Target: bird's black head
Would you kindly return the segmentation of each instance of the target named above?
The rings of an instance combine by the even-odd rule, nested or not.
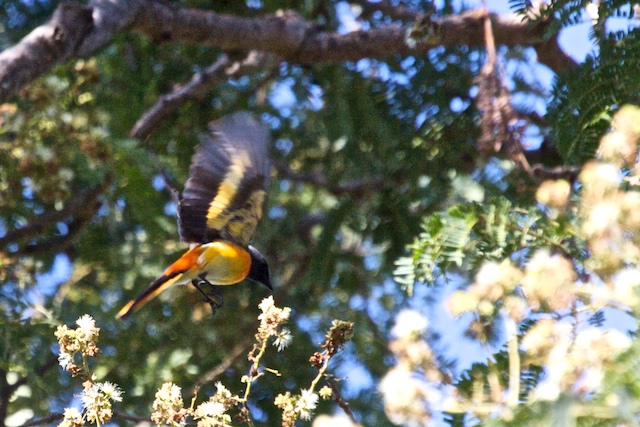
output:
[[[247,278],[253,281],[264,285],[271,290],[273,290],[271,283],[270,284],[269,269],[268,264],[260,252],[255,248],[251,246],[248,246],[248,251],[250,255],[251,259],[251,265],[249,273]]]

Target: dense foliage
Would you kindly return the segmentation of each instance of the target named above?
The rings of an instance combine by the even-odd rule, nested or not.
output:
[[[196,402],[225,405],[235,426],[250,419],[254,425],[277,425],[287,410],[304,421],[307,409],[316,414],[342,414],[347,401],[356,421],[367,426],[447,424],[454,425],[635,425],[640,406],[639,343],[633,339],[639,304],[637,155],[638,111],[621,106],[638,101],[637,30],[607,33],[607,16],[632,16],[630,5],[603,2],[592,35],[598,53],[545,87],[531,70],[540,70],[530,47],[499,49],[497,68],[518,121],[489,123],[481,107],[486,47],[454,46],[432,48],[424,58],[390,55],[388,59],[304,66],[288,62],[224,82],[186,104],[143,141],[128,136],[137,119],[161,97],[219,58],[222,52],[205,46],[157,42],[135,34],[121,33],[95,57],[68,60],[0,106],[0,425],[58,424],[66,407],[81,408],[87,394],[115,396],[112,422],[122,426],[151,415],[158,390],[178,401],[175,385],[182,388],[185,409],[196,392]],[[126,321],[114,320],[115,313],[187,249],[178,236],[171,185],[182,188],[194,147],[209,121],[239,110],[249,110],[271,128],[273,165],[267,211],[253,241],[270,263],[276,306],[287,307],[291,343],[280,351],[269,343],[258,364],[279,372],[249,370],[267,289],[248,283],[223,288],[224,305],[214,316],[196,289],[186,286],[169,290]],[[375,28],[394,20],[386,14],[338,1],[187,1],[175,5],[251,17],[288,8],[328,29]],[[9,47],[49,17],[59,2],[6,0],[0,8],[0,46]],[[99,351],[75,349],[86,365],[84,383],[59,367],[58,326],[68,325],[59,336],[99,327]],[[549,21],[544,38],[576,23],[587,2],[560,1],[530,14],[531,5],[522,2],[512,5],[532,21]],[[354,323],[352,339],[334,356],[315,390],[337,386],[339,399],[320,399],[308,389],[318,378],[320,345],[330,352],[326,331],[336,330],[335,319]],[[488,129],[510,135],[499,151],[489,152],[478,144]],[[514,146],[528,148],[526,160],[555,179],[541,179],[513,155]],[[436,16],[460,13],[457,1],[438,4]],[[248,378],[252,381],[250,397],[236,409],[229,398],[244,393]],[[416,11],[427,7],[421,1],[405,1],[399,5]],[[181,415],[199,415],[194,405]],[[600,146],[599,161],[588,163]]]

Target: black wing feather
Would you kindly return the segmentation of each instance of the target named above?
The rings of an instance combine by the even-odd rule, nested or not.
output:
[[[192,159],[189,177],[185,185],[178,211],[179,217],[178,223],[182,239],[189,242],[202,243],[221,238],[234,241],[246,247],[262,212],[264,201],[264,193],[258,198],[258,193],[266,190],[270,166],[268,156],[269,133],[266,126],[256,121],[249,113],[241,112],[223,118],[210,124],[211,135],[202,135],[201,140]],[[228,197],[217,197],[221,192]],[[214,199],[216,208],[211,208]],[[261,206],[253,206],[259,201]]]

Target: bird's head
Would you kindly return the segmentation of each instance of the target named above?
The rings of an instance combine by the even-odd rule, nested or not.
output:
[[[247,278],[253,281],[264,285],[271,290],[273,290],[270,280],[269,269],[267,262],[260,252],[254,247],[249,245],[248,249],[251,259],[251,265],[249,273]]]

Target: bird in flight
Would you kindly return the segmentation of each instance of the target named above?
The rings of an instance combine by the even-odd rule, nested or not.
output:
[[[181,240],[191,243],[191,248],[168,268],[135,299],[126,304],[116,316],[124,319],[172,285],[192,282],[202,292],[196,283],[203,281],[215,285],[229,285],[238,283],[246,278],[272,289],[267,262],[257,249],[248,244],[263,213],[266,197],[266,190],[270,169],[268,154],[269,132],[265,125],[256,121],[248,112],[239,112],[222,118],[209,124],[211,133],[203,135],[192,159],[187,182],[179,198],[178,215],[178,224]]]

